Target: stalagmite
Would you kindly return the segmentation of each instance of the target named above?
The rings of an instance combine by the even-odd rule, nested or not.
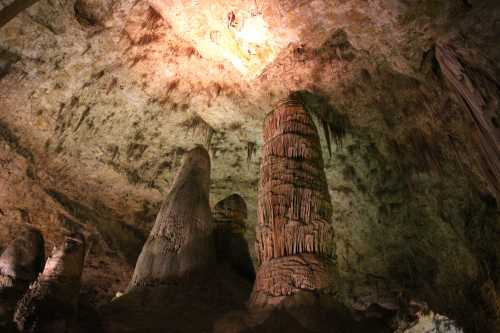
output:
[[[332,282],[328,257],[332,251],[333,241],[333,232],[331,222],[332,209],[324,170],[320,143],[316,128],[310,116],[298,101],[290,100],[278,105],[272,113],[266,118],[264,128],[264,144],[262,160],[258,202],[258,219],[256,249],[261,266],[258,270],[250,303],[250,307],[278,306],[294,295],[298,293],[309,292],[315,293],[327,289]]]
[[[16,304],[28,288],[30,283],[34,281],[43,268],[44,254],[44,241],[40,232],[35,229],[27,229],[21,236],[13,241],[5,250],[0,257],[0,328],[8,327],[11,324]]]
[[[20,332],[41,332],[54,333],[71,331],[76,318],[79,293],[85,253],[85,242],[82,234],[74,234],[66,237],[62,246],[56,249],[46,263],[42,273],[19,302],[14,316],[14,320]]]
[[[158,214],[157,219],[138,259],[133,277],[126,292],[111,303],[101,309],[103,331],[111,333],[120,332],[211,332],[214,321],[230,309],[238,309],[243,308],[251,290],[250,283],[225,264],[221,265],[217,263],[213,236],[214,226],[211,210],[209,205],[210,159],[207,150],[201,146],[187,152],[170,190]],[[246,213],[246,205],[240,197],[241,201],[229,199],[225,217],[242,224]],[[218,220],[223,219],[218,204],[215,215]],[[221,223],[229,224],[227,220]]]
[[[215,229],[214,233],[217,258],[218,263],[223,262],[228,262],[231,267],[239,274],[252,281],[255,277],[255,272],[248,248],[247,242],[244,236],[247,228],[245,221],[247,217],[247,207],[243,198],[237,194],[232,194],[216,204],[213,209],[213,217],[215,224]]]
[[[215,254],[212,231],[211,214],[209,203],[210,159],[207,151],[201,147],[197,147],[186,153],[181,167],[157,217],[156,221],[137,261],[134,273],[128,289],[129,291],[140,286],[155,284],[182,277],[189,274],[215,264]]]
[[[332,209],[324,170],[319,137],[314,123],[299,100],[294,99],[292,94],[288,100],[277,105],[264,122],[264,144],[262,156],[258,201],[258,220],[256,240],[256,252],[260,263],[246,311],[228,313],[214,325],[214,331],[219,333],[236,332],[273,332],[277,331],[300,332],[388,332],[384,323],[370,321],[356,322],[333,296],[335,288],[334,283],[335,270],[331,258],[333,250],[333,228],[331,222]]]

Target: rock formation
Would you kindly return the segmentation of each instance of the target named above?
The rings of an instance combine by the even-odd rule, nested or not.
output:
[[[163,332],[198,332],[211,330],[214,320],[222,313],[242,307],[250,291],[250,284],[226,266],[217,266],[213,236],[213,223],[209,204],[210,160],[208,152],[201,146],[187,152],[170,190],[161,208],[149,237],[138,259],[133,277],[125,294],[117,298],[102,311],[103,331],[108,332]]]
[[[207,151],[201,147],[197,147],[188,152],[169,192],[157,216],[156,221],[137,261],[134,273],[128,289],[132,289],[147,284],[157,284],[170,279],[180,278],[186,275],[211,266],[215,265],[215,255],[212,232],[211,215],[209,203],[210,159]]]
[[[366,323],[356,323],[333,298],[334,278],[335,274],[331,258],[333,250],[333,230],[331,222],[332,209],[324,171],[321,147],[317,130],[311,117],[293,93],[286,101],[278,104],[265,120],[264,131],[264,142],[258,198],[258,217],[256,249],[260,265],[257,271],[254,287],[245,313],[231,313],[216,323],[215,332],[272,332],[278,330],[294,332],[366,332]],[[372,332],[386,331],[387,327],[377,322],[370,328]]]
[[[292,99],[278,105],[272,113],[266,118],[264,128],[264,141],[258,201],[259,201],[256,249],[261,266],[258,270],[250,305],[254,307],[275,306],[301,292],[315,293],[325,289],[332,283],[331,278],[330,263],[328,257],[333,251],[333,231],[331,223],[332,211],[324,169],[320,142],[316,128],[310,116],[299,102]]]
[[[10,327],[17,302],[27,290],[31,282],[34,281],[43,267],[44,255],[44,241],[40,232],[35,229],[27,229],[22,235],[9,244],[0,257],[0,328]]]
[[[14,316],[14,320],[20,332],[40,332],[55,333],[71,331],[74,327],[77,311],[78,299],[85,254],[85,240],[81,234],[73,234],[66,237],[61,247],[54,250],[52,256],[48,258],[42,273],[19,302]]]
[[[0,0],[0,27],[4,26],[8,22],[23,10],[27,8],[37,2],[39,0]]]
[[[238,194],[232,194],[216,204],[213,209],[213,219],[215,223],[215,227],[214,234],[217,259],[218,263],[226,262],[239,274],[252,281],[255,279],[255,272],[248,248],[248,244],[244,236],[247,226],[245,221],[247,217],[247,207],[243,198]]]

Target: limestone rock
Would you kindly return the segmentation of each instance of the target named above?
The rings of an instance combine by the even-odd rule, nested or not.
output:
[[[180,278],[197,271],[212,267],[215,263],[215,252],[212,232],[211,213],[209,204],[210,158],[205,148],[198,147],[187,152],[173,184],[158,214],[156,221],[137,261],[136,267],[131,281],[128,290],[148,284],[159,284],[168,280]]]
[[[251,281],[255,279],[255,272],[249,251],[247,242],[244,236],[247,230],[246,220],[247,216],[247,207],[243,198],[238,194],[232,194],[216,204],[213,209],[213,218],[215,225],[214,235],[218,265],[222,262],[226,262],[239,274]]]
[[[34,281],[43,268],[44,256],[44,241],[42,235],[38,230],[29,228],[25,230],[23,234],[9,244],[0,257],[0,328],[10,326],[17,302],[27,290],[31,282]]]
[[[61,333],[73,330],[76,319],[81,278],[85,254],[85,240],[81,234],[73,234],[66,237],[61,247],[56,249],[52,255],[47,260],[43,271],[19,302],[13,318],[20,332],[32,332]]]

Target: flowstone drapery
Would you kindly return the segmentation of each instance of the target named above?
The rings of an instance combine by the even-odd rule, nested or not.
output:
[[[256,307],[280,304],[286,297],[291,296],[300,291],[315,292],[327,288],[331,283],[331,265],[328,259],[333,247],[333,231],[331,223],[332,209],[324,169],[319,137],[313,120],[298,101],[291,99],[279,104],[271,114],[266,118],[264,128],[264,142],[258,200],[258,219],[256,249],[261,265],[258,271],[250,305]]]

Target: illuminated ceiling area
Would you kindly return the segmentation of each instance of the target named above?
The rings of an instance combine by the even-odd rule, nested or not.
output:
[[[282,49],[291,43],[302,40],[301,36],[306,32],[310,33],[317,32],[304,18],[304,11],[322,13],[321,17],[326,15],[324,1],[293,1],[287,2],[277,1],[237,0],[233,1],[187,0],[150,0],[152,5],[174,29],[178,35],[190,42],[204,58],[212,59],[216,61],[227,60],[245,77],[251,79],[260,75],[268,65],[274,61]]]

